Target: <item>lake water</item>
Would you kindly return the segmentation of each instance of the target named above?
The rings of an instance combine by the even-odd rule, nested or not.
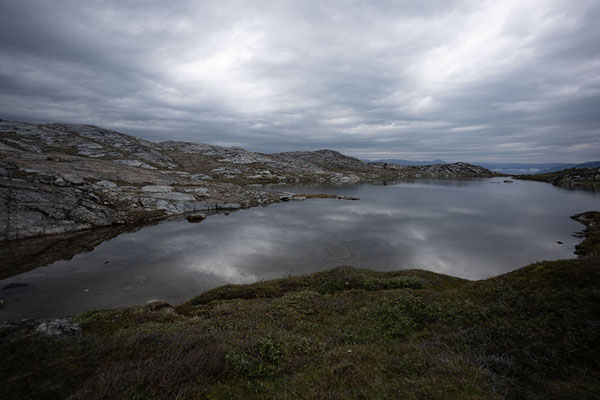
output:
[[[465,181],[420,181],[383,186],[379,185],[278,187],[272,189],[301,193],[333,193],[358,197],[360,201],[313,199],[278,204],[209,217],[201,223],[189,223],[185,220],[164,222],[132,233],[125,233],[97,245],[93,251],[76,255],[70,260],[58,261],[0,281],[0,297],[7,304],[0,312],[0,320],[23,318],[59,317],[89,310],[111,308],[144,303],[152,299],[161,299],[174,304],[185,301],[205,290],[228,283],[247,283],[290,275],[307,274],[341,265],[384,270],[419,268],[470,279],[483,279],[513,270],[535,261],[574,257],[574,246],[582,240],[571,235],[585,228],[568,217],[576,213],[600,209],[600,195],[590,192],[565,190],[543,183],[520,181],[508,184],[497,178]]]

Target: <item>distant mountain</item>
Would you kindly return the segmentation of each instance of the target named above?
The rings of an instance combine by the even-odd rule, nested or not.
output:
[[[559,170],[569,168],[576,164],[550,163],[492,163],[482,162],[478,164],[497,172],[507,174],[536,174],[544,172],[558,171]]]
[[[489,169],[495,172],[506,174],[513,174],[517,175],[549,173],[571,168],[587,168],[600,167],[600,161],[589,162],[576,164],[577,163],[501,163],[479,162],[473,162],[472,164],[481,166]],[[408,165],[419,166],[437,164],[446,164],[447,162],[442,160],[424,161],[416,161],[400,159],[382,159],[380,160],[374,160],[371,162],[380,162],[391,163],[401,165]]]
[[[578,163],[580,164],[574,163],[488,163],[484,162],[476,163],[475,164],[480,165],[497,172],[508,174],[540,174],[554,172],[571,168],[591,168],[600,166],[600,161],[592,161],[594,162]]]

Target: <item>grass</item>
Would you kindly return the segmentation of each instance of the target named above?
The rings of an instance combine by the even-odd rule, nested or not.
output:
[[[598,256],[588,254],[580,259],[539,262],[495,278],[473,282],[421,270],[379,272],[343,267],[307,276],[285,278],[248,285],[229,285],[208,291],[175,308],[160,302],[122,309],[90,312],[74,317],[82,326],[83,338],[49,338],[21,328],[0,329],[0,384],[4,398],[50,399],[54,398],[119,399],[345,399],[350,398],[373,399],[524,399],[597,399],[600,394],[600,268]],[[598,228],[590,224],[588,238]]]

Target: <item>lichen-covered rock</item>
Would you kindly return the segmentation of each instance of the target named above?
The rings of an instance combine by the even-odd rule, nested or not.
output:
[[[69,319],[64,318],[62,319],[56,319],[44,320],[40,322],[36,325],[35,331],[42,334],[50,336],[61,337],[81,337],[82,333],[81,328],[79,324]]]

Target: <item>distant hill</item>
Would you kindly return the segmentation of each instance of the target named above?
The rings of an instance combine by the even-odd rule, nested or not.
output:
[[[589,168],[600,167],[600,161],[589,162],[576,164],[577,163],[501,163],[479,162],[473,162],[472,164],[481,166],[496,172],[506,174],[516,174],[520,175],[533,174],[541,174],[553,172],[571,168]],[[391,163],[401,165],[408,165],[419,166],[437,164],[445,164],[449,162],[441,160],[425,161],[418,161],[399,159],[382,159],[380,160],[373,160],[373,162],[380,162]]]

